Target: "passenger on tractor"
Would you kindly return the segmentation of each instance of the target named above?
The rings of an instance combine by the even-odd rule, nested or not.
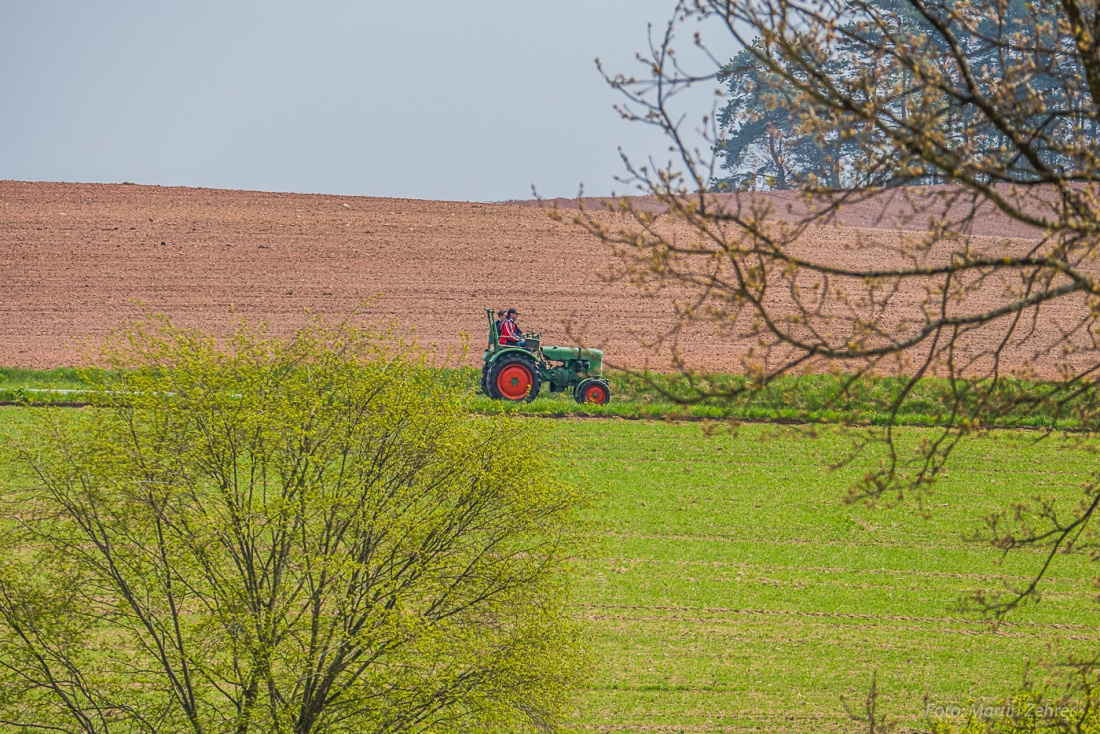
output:
[[[515,308],[511,308],[507,311],[505,320],[500,324],[500,344],[506,346],[524,346],[526,341],[522,338],[522,334],[515,321],[515,317],[520,314]]]

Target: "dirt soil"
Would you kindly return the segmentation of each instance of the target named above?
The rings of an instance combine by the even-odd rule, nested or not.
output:
[[[0,195],[0,366],[43,368],[77,363],[81,349],[146,309],[164,313],[180,323],[225,331],[235,319],[266,320],[274,331],[286,331],[306,321],[307,310],[342,315],[371,298],[367,314],[396,316],[426,344],[458,348],[462,332],[470,333],[474,359],[479,359],[486,330],[485,308],[518,307],[523,329],[542,329],[545,343],[567,343],[564,320],[599,321],[589,332],[593,341],[604,342],[617,361],[637,362],[645,357],[627,334],[629,325],[657,321],[667,307],[622,287],[610,287],[600,280],[612,260],[572,225],[553,223],[544,210],[519,206],[124,185],[2,182]]]
[[[265,320],[275,332],[285,332],[307,320],[307,311],[342,314],[369,300],[366,314],[395,316],[424,343],[443,351],[460,348],[463,331],[471,335],[470,364],[478,361],[487,328],[483,308],[519,308],[521,328],[542,331],[545,344],[570,343],[566,321],[590,344],[604,347],[612,364],[667,366],[667,357],[654,357],[641,341],[672,323],[668,298],[647,297],[630,285],[604,281],[615,258],[574,224],[554,222],[543,208],[520,203],[486,204],[142,186],[11,182],[0,182],[0,366],[42,368],[79,363],[81,353],[114,328],[148,310],[169,314],[178,324],[227,331],[236,319]],[[684,334],[681,342],[690,364],[703,369],[734,371],[747,345],[715,341],[711,333]],[[877,237],[871,229],[885,226],[881,207],[846,211],[843,226],[824,230],[813,246],[818,253],[835,248],[840,259],[847,234]],[[982,223],[982,234],[1010,234],[993,220]]]

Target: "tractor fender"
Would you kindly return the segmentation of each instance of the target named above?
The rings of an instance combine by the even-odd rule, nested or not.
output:
[[[518,347],[506,347],[499,348],[491,352],[487,352],[483,358],[486,363],[491,364],[496,362],[503,356],[509,354],[521,354],[531,359],[537,363],[539,362],[537,355],[528,350]]]

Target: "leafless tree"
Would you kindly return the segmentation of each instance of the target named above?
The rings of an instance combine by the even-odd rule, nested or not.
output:
[[[853,492],[852,499],[875,501],[894,491],[921,498],[961,438],[1006,420],[1044,417],[1047,427],[1072,425],[1084,447],[1100,430],[1098,318],[1100,314],[1100,247],[1100,17],[1095,0],[996,0],[980,3],[945,0],[682,0],[664,32],[653,37],[639,75],[606,75],[623,96],[622,115],[665,132],[673,155],[667,163],[626,161],[627,179],[643,196],[610,202],[611,213],[588,206],[574,219],[618,253],[622,266],[617,276],[668,296],[675,306],[674,325],[659,336],[690,389],[681,400],[739,399],[785,375],[831,369],[852,385],[878,375],[901,375],[904,386],[883,407],[890,423],[872,436],[885,447],[883,463]],[[756,192],[725,192],[714,184],[723,131],[710,115],[700,127],[681,114],[677,95],[696,85],[718,85],[732,53],[749,53],[787,92],[773,98],[789,105],[800,132],[821,144],[859,152],[834,161],[844,175],[828,180],[809,177],[796,196]],[[1080,498],[1048,497],[1007,511],[989,521],[993,543],[1007,551],[1024,544],[1045,546],[1051,562],[1061,550],[1096,550],[1089,528],[1100,501],[1100,472]],[[933,383],[939,391],[942,427],[913,458],[897,449],[896,419],[917,386]],[[736,369],[750,377],[745,383],[717,383],[696,372],[677,346],[686,331],[705,330],[715,344],[738,345]],[[1032,584],[983,603],[1000,615],[1033,597],[1046,566]]]

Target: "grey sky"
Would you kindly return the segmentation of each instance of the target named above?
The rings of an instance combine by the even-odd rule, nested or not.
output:
[[[641,125],[624,123],[610,107],[618,99],[597,74],[592,59],[599,55],[613,70],[634,71],[633,54],[646,44],[646,22],[664,26],[674,0],[426,0],[407,2],[191,0],[187,2],[0,0],[0,179],[134,183],[463,200],[529,199],[531,183],[545,196],[573,196],[582,182],[591,195],[625,190],[612,179],[622,172],[617,147],[639,157],[662,152],[664,141]]]

